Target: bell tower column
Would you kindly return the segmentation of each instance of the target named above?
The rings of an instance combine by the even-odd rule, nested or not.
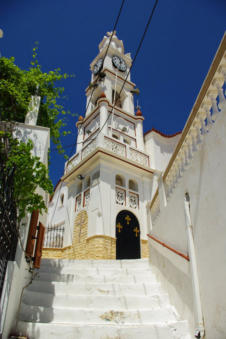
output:
[[[108,110],[107,108],[108,104],[105,97],[103,97],[102,101],[99,103],[100,107],[100,132],[98,138],[98,142],[99,146],[102,146],[104,142],[104,136],[107,135],[108,131],[108,125],[107,121],[108,117]]]
[[[136,123],[136,131],[137,147],[140,151],[144,152],[144,145],[143,128],[143,123],[144,117],[143,119],[142,113],[139,106],[137,107],[136,116],[139,117],[139,118]]]
[[[80,121],[78,121],[76,125],[77,129],[78,129],[77,138],[76,153],[78,153],[82,148],[83,135],[83,131],[82,122]],[[81,116],[80,119],[82,118]]]

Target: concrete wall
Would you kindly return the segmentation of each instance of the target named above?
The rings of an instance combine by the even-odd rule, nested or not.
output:
[[[152,234],[164,242],[183,253],[187,253],[187,242],[184,212],[184,195],[187,190],[190,194],[191,206],[191,215],[193,226],[193,233],[197,258],[198,271],[201,293],[201,298],[207,339],[217,338],[222,339],[226,337],[226,283],[226,253],[225,249],[226,239],[226,215],[225,211],[226,197],[226,159],[225,155],[226,143],[226,107],[219,113],[216,121],[210,131],[206,133],[200,149],[195,153],[188,169],[184,172],[182,177],[176,186],[165,207],[161,204],[160,214],[153,227]],[[177,255],[150,240],[151,259],[164,285],[170,293],[171,300],[178,309],[179,313],[189,319],[192,327],[194,326],[193,319],[194,313],[192,301],[191,276],[188,262],[181,258],[178,263]]]
[[[28,284],[31,280],[32,275],[29,272],[29,266],[25,259],[24,249],[26,248],[27,239],[30,221],[30,217],[29,213],[23,221],[20,229],[21,243],[19,241],[18,243],[15,260],[8,263],[0,306],[1,321],[0,328],[0,335],[3,331],[2,339],[7,339],[9,334],[15,327],[17,314],[20,303],[20,299],[24,286]],[[34,144],[34,148],[32,153],[36,156],[39,156],[42,162],[47,165],[48,161],[49,135],[49,129],[42,127],[23,124],[18,124],[14,136],[25,143],[29,138]],[[39,220],[46,226],[47,217],[45,212],[43,215],[40,215]],[[49,195],[46,194],[40,190],[39,193],[44,195],[43,196],[46,203]]]
[[[145,147],[145,152],[147,152],[150,156],[150,165],[152,169],[156,169],[160,171],[164,171],[166,168],[178,142],[180,138],[180,134],[175,135],[170,137],[164,136],[157,132],[153,130],[148,133],[146,133],[144,137]]]
[[[88,215],[88,230],[87,237],[96,240],[92,237],[100,236],[115,239],[116,233],[116,218],[119,212],[125,209],[131,211],[138,219],[140,226],[140,236],[143,241],[142,246],[143,256],[147,256],[147,233],[149,230],[147,215],[147,203],[151,198],[151,174],[145,174],[137,167],[129,168],[127,164],[119,166],[117,161],[113,161],[97,160],[92,167],[88,166],[82,170],[83,180],[79,180],[77,177],[68,184],[59,184],[56,189],[52,200],[49,206],[48,224],[55,225],[65,221],[65,230],[64,237],[69,240],[64,242],[64,247],[72,246],[72,239],[71,235],[74,231],[74,222],[78,214],[83,210],[87,211]],[[124,180],[122,189],[124,190],[126,198],[121,205],[116,203],[116,175],[119,175]],[[89,202],[85,207],[82,199],[81,207],[75,212],[76,198],[80,193],[83,198],[87,188],[86,181],[90,176],[90,195]],[[139,195],[139,203],[134,207],[130,207],[129,194]],[[138,191],[136,192],[129,188],[129,180],[136,182]],[[64,205],[62,206],[60,200],[61,194],[64,194]]]

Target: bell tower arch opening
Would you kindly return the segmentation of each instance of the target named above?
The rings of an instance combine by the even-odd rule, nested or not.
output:
[[[140,248],[140,229],[138,220],[136,216],[131,212],[127,210],[123,210],[118,213],[116,220],[116,259],[141,259]]]

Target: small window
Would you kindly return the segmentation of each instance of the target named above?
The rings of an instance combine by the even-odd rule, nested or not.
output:
[[[115,134],[112,134],[112,137],[118,140],[119,138],[119,136]]]
[[[133,180],[129,180],[129,189],[134,191],[138,191],[138,187],[137,183]]]
[[[64,194],[61,194],[60,199],[62,207],[63,206],[64,200]]]
[[[125,185],[124,180],[120,175],[116,175],[116,177],[115,182],[117,186],[121,186],[124,187]]]
[[[131,144],[131,143],[130,139],[124,138],[123,137],[123,142],[129,145]]]

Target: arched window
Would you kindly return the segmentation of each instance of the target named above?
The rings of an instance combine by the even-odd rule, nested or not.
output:
[[[121,186],[124,187],[125,186],[125,182],[122,176],[118,175],[116,175],[115,182],[115,183],[117,186]]]
[[[129,180],[129,189],[134,191],[138,191],[138,184],[133,180]]]

